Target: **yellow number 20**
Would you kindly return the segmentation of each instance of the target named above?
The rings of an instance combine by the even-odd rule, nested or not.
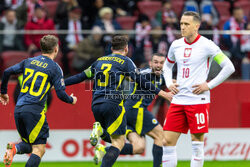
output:
[[[28,75],[24,80],[22,85],[21,92],[23,93],[27,93],[29,91],[30,94],[34,96],[39,96],[41,95],[47,80],[48,76],[47,74],[40,72],[36,72],[35,75],[34,74],[34,70],[33,69],[25,68],[25,70],[24,75]],[[39,88],[37,92],[34,91],[34,87],[37,79],[39,76],[43,78]],[[25,84],[25,83],[34,75],[35,76],[33,78],[30,86],[30,90],[28,86],[24,86]]]
[[[106,87],[108,85],[109,79],[109,73],[107,73],[111,70],[112,64],[104,64],[106,63],[102,64],[101,69],[102,70],[106,67],[107,67],[103,72],[104,77],[105,75],[105,82],[101,82],[101,81],[99,78],[98,81],[97,85],[102,87]]]

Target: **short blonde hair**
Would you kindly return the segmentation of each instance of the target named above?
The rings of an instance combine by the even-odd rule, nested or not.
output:
[[[110,13],[113,14],[113,12],[111,8],[109,7],[104,7],[102,8],[101,8],[99,12],[99,16],[102,18],[106,13]]]

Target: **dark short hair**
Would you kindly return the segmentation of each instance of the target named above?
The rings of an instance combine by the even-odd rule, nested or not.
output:
[[[165,57],[166,56],[161,53],[154,53],[151,58],[151,60],[152,60],[154,56],[164,57],[165,59]]]
[[[122,35],[115,35],[112,37],[111,46],[112,44],[112,49],[115,50],[121,50],[126,49],[124,48],[128,45],[128,41],[127,37],[126,37]]]
[[[45,54],[49,54],[53,53],[54,49],[58,44],[58,38],[56,36],[52,35],[47,35],[43,36],[40,40],[40,42],[41,52]]]
[[[187,11],[183,13],[183,16],[193,16],[193,20],[198,22],[201,23],[201,18],[199,14],[199,13],[192,11]]]
[[[233,8],[233,12],[237,10],[243,10],[241,7],[237,6]]]

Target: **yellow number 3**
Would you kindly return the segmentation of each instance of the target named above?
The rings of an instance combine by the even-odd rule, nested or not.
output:
[[[102,87],[106,87],[108,85],[109,79],[109,73],[107,73],[111,70],[112,64],[104,64],[106,63],[102,64],[101,69],[102,70],[106,67],[107,67],[103,72],[103,73],[105,77],[105,82],[101,82],[101,81],[99,78],[98,81],[97,85]]]

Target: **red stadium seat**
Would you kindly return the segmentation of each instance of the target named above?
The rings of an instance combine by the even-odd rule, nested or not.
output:
[[[117,17],[116,20],[121,26],[123,29],[128,30],[134,29],[134,24],[137,19],[137,17],[133,16],[123,16],[121,17]]]
[[[223,30],[223,27],[226,21],[229,20],[230,17],[228,16],[222,16],[221,15],[220,20],[218,24],[220,30]]]
[[[2,52],[1,57],[2,61],[1,70],[2,71],[11,66],[16,64],[25,59],[29,57],[29,54],[27,52],[21,51],[4,51],[6,52]]]
[[[48,17],[53,18],[54,18],[56,12],[57,6],[59,2],[60,1],[46,1],[44,2],[45,6],[46,10],[47,8],[48,13]]]
[[[156,12],[160,10],[162,5],[161,6],[161,2],[157,1],[141,1],[137,3],[138,8],[140,11],[142,13],[146,15],[152,20],[155,16]]]
[[[174,11],[178,18],[180,18],[181,15],[183,10],[184,5],[184,1],[180,0],[181,1],[177,0],[179,1],[175,0],[172,0],[171,2],[173,11]]]
[[[225,16],[230,16],[230,3],[225,1],[213,1],[213,3],[218,12],[219,12],[220,16],[220,17]]]

